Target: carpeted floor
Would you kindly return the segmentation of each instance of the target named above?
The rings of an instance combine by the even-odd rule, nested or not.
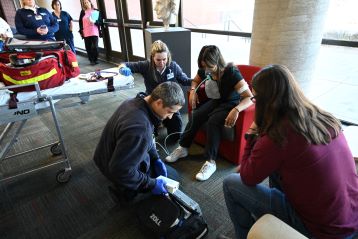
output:
[[[0,238],[12,239],[27,238],[102,238],[139,239],[148,237],[139,230],[140,226],[134,213],[136,207],[120,208],[111,200],[107,190],[108,182],[99,172],[92,161],[92,156],[100,135],[105,124],[114,111],[124,99],[135,96],[136,92],[144,90],[143,81],[140,76],[135,76],[135,88],[129,90],[92,96],[87,104],[81,104],[78,98],[65,99],[56,104],[57,113],[60,123],[72,168],[72,178],[68,183],[60,184],[56,182],[56,173],[63,168],[61,164],[43,169],[39,171],[9,180],[0,183]],[[200,204],[205,219],[209,226],[209,234],[207,238],[214,238],[221,233],[233,238],[233,228],[228,216],[222,192],[222,181],[225,176],[235,171],[235,166],[224,160],[218,160],[218,171],[206,182],[196,182],[194,176],[205,160],[201,156],[202,148],[195,145],[191,149],[190,156],[171,165],[181,174],[181,189],[189,195]],[[44,112],[37,117],[30,119],[19,137],[18,141],[10,153],[31,149],[38,145],[46,144],[56,139],[52,116],[50,112]],[[0,178],[18,172],[60,159],[60,156],[54,157],[47,148],[4,161],[0,165]],[[94,67],[89,65],[86,59],[78,56],[82,73],[112,67],[107,63],[102,63]],[[164,157],[164,151],[160,149],[160,154]],[[176,145],[170,145],[169,150],[173,149]],[[0,130],[5,126],[1,125]]]

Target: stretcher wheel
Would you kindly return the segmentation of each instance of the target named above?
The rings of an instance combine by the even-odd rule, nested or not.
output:
[[[70,180],[71,176],[71,175],[70,171],[65,171],[67,170],[63,169],[59,171],[56,175],[56,181],[59,183],[66,183]]]
[[[55,156],[61,155],[62,153],[62,149],[60,145],[60,143],[55,143],[57,144],[52,145],[50,149],[51,153]]]

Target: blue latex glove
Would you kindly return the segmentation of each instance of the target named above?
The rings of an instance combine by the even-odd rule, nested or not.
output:
[[[157,175],[155,176],[159,176],[161,175],[167,177],[167,169],[165,165],[161,159],[157,159],[154,163],[154,170]]]
[[[155,195],[168,194],[168,192],[165,186],[166,184],[166,182],[162,179],[156,179],[156,182],[154,187],[151,192]]]
[[[133,74],[132,73],[130,69],[131,68],[129,68],[125,66],[123,68],[122,66],[119,70],[119,73],[125,76],[129,76]]]

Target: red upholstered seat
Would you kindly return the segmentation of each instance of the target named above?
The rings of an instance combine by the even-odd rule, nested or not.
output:
[[[255,106],[253,105],[248,108],[240,113],[234,128],[229,129],[223,126],[223,137],[219,149],[219,155],[223,157],[231,162],[235,164],[239,164],[244,151],[245,143],[244,135],[250,126],[254,119]],[[260,67],[248,65],[237,65],[242,75],[249,85],[251,90],[251,83],[253,75],[261,69]],[[206,134],[205,127],[201,128],[193,141],[201,145],[205,145],[206,141]],[[204,84],[203,84],[198,91],[199,102],[205,102],[205,97],[206,99]],[[189,105],[189,113],[192,111]]]

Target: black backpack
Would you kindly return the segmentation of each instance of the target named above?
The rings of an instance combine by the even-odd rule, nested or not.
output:
[[[140,224],[141,229],[146,235],[150,234],[152,238],[179,239],[197,239],[204,238],[208,232],[208,227],[200,212],[193,210],[182,202],[171,195],[167,196],[161,195],[153,195],[148,198],[140,202],[137,209],[137,214]]]

